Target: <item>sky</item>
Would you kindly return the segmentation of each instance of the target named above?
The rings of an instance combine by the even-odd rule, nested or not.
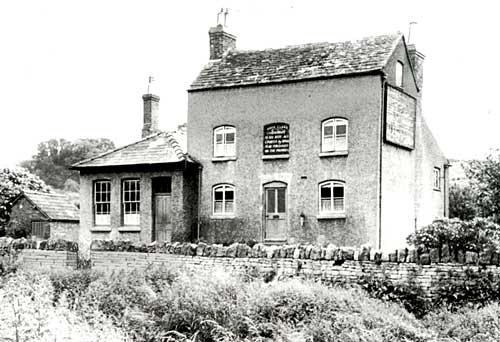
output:
[[[188,0],[180,1],[148,0],[134,1],[88,0],[84,1],[64,0],[0,1],[0,167],[12,167],[35,154],[38,143],[50,139],[109,138],[118,146],[138,140],[141,134],[143,110],[142,95],[147,92],[148,77],[153,76],[152,92],[160,96],[160,129],[170,130],[187,121],[187,89],[209,58],[208,29],[216,25],[217,13],[221,7],[228,8],[227,31],[237,36],[237,49],[257,49],[316,42],[335,42],[400,31],[408,38],[409,22],[418,22],[412,26],[411,40],[424,55],[423,115],[446,157],[453,159],[482,158],[500,145],[500,118],[499,89],[500,71],[498,67],[500,23],[495,1],[358,1],[338,1],[290,0],[284,1]]]

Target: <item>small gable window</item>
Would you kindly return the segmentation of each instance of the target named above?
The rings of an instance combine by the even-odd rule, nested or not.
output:
[[[126,226],[138,226],[140,223],[140,181],[137,179],[128,179],[122,181],[122,197],[123,219],[123,224]]]
[[[396,65],[395,76],[395,85],[398,87],[402,87],[403,85],[403,75],[404,65],[401,61],[397,61]]]
[[[322,144],[321,148],[323,153],[324,152],[347,151],[348,143],[348,120],[341,118],[331,118],[323,121],[322,126]]]
[[[94,182],[94,222],[96,226],[110,226],[110,215],[111,193],[111,182],[108,180],[100,180]]]
[[[214,129],[214,157],[232,157],[236,156],[236,131],[235,127],[229,126],[221,126]]]
[[[435,167],[433,171],[433,186],[434,190],[436,190],[440,191],[441,189],[441,174],[440,169],[441,168]]]
[[[319,209],[319,213],[325,215],[332,214],[345,213],[344,183],[339,181],[327,181],[319,184],[319,203],[320,201]]]
[[[234,215],[234,198],[235,198],[234,194],[235,190],[234,191],[234,186],[227,184],[222,184],[220,185],[214,186],[213,191],[213,215],[215,216]]]

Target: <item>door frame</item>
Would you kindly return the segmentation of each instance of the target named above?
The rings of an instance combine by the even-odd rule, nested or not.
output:
[[[285,242],[288,241],[289,220],[288,189],[288,183],[281,181],[272,181],[264,183],[262,186],[263,192],[262,200],[263,198],[262,209],[262,218],[263,222],[262,225],[263,227],[262,238],[264,242],[269,241],[281,241]],[[267,220],[266,216],[267,212],[267,190],[273,188],[273,189],[280,188],[285,188],[285,225],[284,240],[270,240],[266,238],[267,230]]]

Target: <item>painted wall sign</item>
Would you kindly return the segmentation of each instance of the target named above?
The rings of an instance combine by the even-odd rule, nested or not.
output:
[[[415,133],[416,111],[416,99],[396,88],[387,85],[386,92],[385,125],[385,141],[410,149],[413,149],[415,144]]]
[[[289,125],[285,123],[275,123],[264,126],[263,155],[278,155],[289,154]]]

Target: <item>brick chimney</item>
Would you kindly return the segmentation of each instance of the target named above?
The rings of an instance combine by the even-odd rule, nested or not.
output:
[[[210,60],[220,59],[228,50],[236,48],[236,36],[235,36],[224,31],[224,26],[220,24],[215,27],[210,28],[209,32],[210,54]]]
[[[412,65],[416,79],[417,85],[420,90],[422,89],[423,83],[423,64],[425,57],[422,53],[418,52],[414,44],[410,44],[409,46],[408,44],[408,50],[410,61]]]
[[[160,100],[159,96],[151,94],[146,94],[142,96],[144,103],[144,119],[142,133],[142,137],[144,138],[155,133],[159,132],[158,126],[159,106],[159,100]]]

